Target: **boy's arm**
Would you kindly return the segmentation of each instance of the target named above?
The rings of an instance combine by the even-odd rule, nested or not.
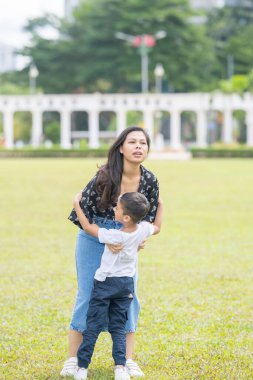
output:
[[[163,212],[163,201],[159,198],[157,211],[156,214],[155,220],[153,224],[154,228],[154,232],[153,235],[158,234],[160,231],[162,222]]]
[[[87,219],[80,206],[80,202],[82,195],[82,194],[80,191],[75,197],[73,203],[78,219],[83,229],[91,235],[95,237],[99,237],[98,236],[99,227],[95,224],[90,224],[88,219]]]

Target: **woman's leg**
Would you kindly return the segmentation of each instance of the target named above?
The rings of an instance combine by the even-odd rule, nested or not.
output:
[[[75,330],[70,329],[69,332],[68,338],[69,340],[69,357],[75,357],[77,356],[77,352],[80,345],[82,341],[83,336],[81,335],[83,334]]]
[[[133,359],[134,350],[135,342],[135,334],[134,332],[130,332],[126,334],[126,359]]]
[[[96,271],[100,265],[103,252],[104,248],[104,245],[99,243],[97,239],[88,234],[81,230],[80,230],[77,237],[76,252],[76,264],[77,278],[78,288],[77,292],[76,301],[70,325],[70,329],[74,330],[81,333],[86,329],[86,315],[88,310],[91,293],[93,288],[94,280],[94,276]],[[76,334],[73,335],[76,337]]]
[[[65,363],[61,372],[61,376],[73,375],[77,364],[77,351],[82,341],[82,333],[86,328],[86,316],[94,281],[94,276],[96,271],[100,265],[102,254],[104,249],[104,245],[100,244],[97,239],[85,233],[84,231],[80,230],[77,237],[76,250],[76,264],[78,288],[75,306],[70,326],[69,337],[69,358]]]

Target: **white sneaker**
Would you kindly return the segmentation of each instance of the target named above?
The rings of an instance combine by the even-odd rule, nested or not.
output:
[[[126,363],[126,367],[127,371],[130,376],[143,377],[144,375],[144,374],[139,367],[138,364],[131,359],[127,359]]]
[[[69,359],[65,361],[62,371],[60,372],[60,376],[63,377],[74,377],[74,373],[75,374],[78,367],[77,366],[77,357],[70,357]]]
[[[120,366],[116,366],[114,371],[115,373],[115,380],[130,380],[130,377],[126,369],[126,367]]]
[[[75,375],[74,373],[74,379],[77,380],[85,380],[87,379],[88,371],[87,369],[83,368],[78,368],[76,371]]]

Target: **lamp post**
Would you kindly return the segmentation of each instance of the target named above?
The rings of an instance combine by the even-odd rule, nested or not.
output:
[[[166,37],[166,31],[159,31],[153,35],[149,35],[145,34],[136,36],[127,34],[120,32],[115,33],[116,38],[129,42],[133,47],[138,48],[139,52],[141,56],[141,72],[142,84],[141,89],[142,87],[142,93],[148,92],[149,83],[148,72],[148,53],[151,48],[155,46],[157,40],[161,39]]]
[[[29,82],[30,94],[35,94],[36,88],[36,79],[39,75],[39,72],[37,67],[33,62],[30,66],[29,71]]]
[[[230,54],[228,54],[227,57],[227,79],[229,80],[233,77],[234,73],[234,56]]]
[[[162,91],[162,79],[164,75],[164,68],[162,64],[156,64],[154,71],[155,79],[155,89],[156,93],[161,93]]]
[[[162,151],[164,148],[164,138],[162,133],[161,132],[162,113],[159,109],[155,114],[156,123],[157,127],[157,132],[155,138],[155,146],[157,151]],[[155,91],[158,95],[162,93],[162,79],[165,73],[163,65],[158,63],[155,67],[154,71],[155,79]]]

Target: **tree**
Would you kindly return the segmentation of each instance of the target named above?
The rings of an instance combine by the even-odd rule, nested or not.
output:
[[[69,23],[50,16],[48,23],[45,17],[29,21],[26,30],[32,34],[32,44],[24,49],[22,53],[32,57],[40,72],[38,84],[43,87],[45,92],[92,92],[96,91],[105,92],[140,92],[140,56],[134,48],[115,38],[115,33],[119,31],[132,35],[153,34],[160,30],[166,31],[167,38],[158,42],[149,55],[150,61],[150,79],[153,75],[153,71],[157,61],[164,65],[170,87],[173,87],[175,91],[192,91],[207,88],[209,83],[214,80],[213,69],[215,65],[212,43],[205,35],[204,27],[190,24],[189,20],[192,13],[187,0],[159,0],[155,2],[150,0],[87,0],[74,12],[73,21]],[[59,40],[50,41],[40,36],[40,29],[49,25],[61,31]]]
[[[207,33],[215,42],[215,51],[219,64],[216,69],[216,75],[221,79],[227,78],[230,74],[228,68],[228,56],[233,57],[234,63],[234,74],[248,74],[252,67],[253,53],[251,43],[253,39],[253,29],[252,25],[253,17],[253,0],[235,0],[230,2],[232,4],[221,8],[214,9],[208,14]]]

